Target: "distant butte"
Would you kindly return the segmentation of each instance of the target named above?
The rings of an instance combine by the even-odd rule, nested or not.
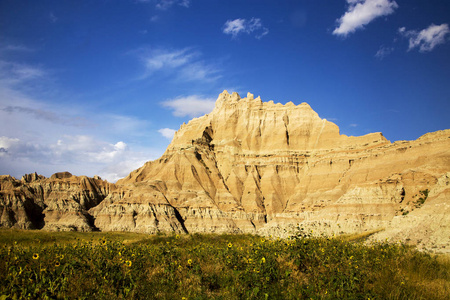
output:
[[[38,228],[53,230],[77,230],[128,231],[154,233],[162,231],[185,233],[205,232],[250,233],[265,235],[284,236],[292,233],[298,223],[304,230],[328,234],[356,233],[382,229],[373,239],[388,238],[410,242],[421,248],[450,253],[450,129],[427,134],[414,141],[389,142],[380,132],[357,137],[341,135],[337,125],[319,117],[307,103],[295,105],[291,102],[285,105],[262,101],[249,93],[246,98],[224,91],[218,98],[213,112],[181,126],[161,158],[147,163],[113,185],[97,178],[75,177],[61,172],[47,180],[36,174],[27,175],[19,181],[7,176],[0,177],[0,203],[1,225],[5,227]],[[27,207],[39,206],[29,214]],[[45,216],[40,219],[34,216],[35,212]],[[40,225],[29,225],[37,218]]]

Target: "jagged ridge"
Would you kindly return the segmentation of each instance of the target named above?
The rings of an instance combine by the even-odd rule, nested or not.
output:
[[[20,181],[10,176],[0,176],[0,227],[12,227],[24,229],[66,230],[89,231],[95,229],[92,217],[88,212],[90,208],[99,204],[110,192],[115,186],[97,177],[91,178],[84,176],[77,177],[67,172],[54,173],[49,179],[36,173],[24,175]]]
[[[84,189],[78,183],[79,189],[71,190],[63,197],[73,200],[60,202],[59,197],[43,198],[30,190],[28,181],[45,181],[36,174],[21,180],[28,184],[26,189],[20,187],[23,199],[36,198],[35,202],[45,216],[43,226],[47,229],[71,228],[69,224],[79,222],[79,216],[92,217],[92,223],[84,221],[73,227],[80,230],[91,228],[155,233],[161,231],[190,232],[245,232],[283,236],[289,233],[298,223],[307,230],[312,229],[319,233],[351,233],[382,228],[387,229],[374,238],[388,237],[408,240],[418,245],[443,252],[450,252],[450,218],[449,209],[450,187],[450,129],[427,134],[415,141],[399,141],[391,144],[380,132],[358,137],[341,135],[336,124],[320,118],[306,102],[296,106],[291,102],[285,105],[262,101],[249,93],[245,99],[225,91],[218,97],[214,110],[209,114],[182,125],[161,158],[147,163],[114,185],[105,184],[92,203],[68,195]],[[427,201],[419,206],[417,201],[423,190],[429,190]],[[39,227],[35,221],[19,221],[21,227]],[[7,216],[7,205],[3,205],[2,224],[8,227]],[[63,173],[52,180],[69,180]],[[2,191],[0,200],[12,199]],[[68,218],[75,210],[76,219]],[[11,179],[2,179],[2,186]]]
[[[409,209],[420,191],[438,186],[440,181],[446,181],[449,169],[449,130],[428,134],[415,141],[402,141],[392,144],[378,132],[359,137],[350,137],[339,134],[339,128],[334,124],[322,119],[305,103],[296,106],[291,103],[284,105],[264,102],[250,94],[242,100],[237,93],[230,94],[225,91],[217,99],[215,109],[209,114],[182,125],[161,159],[147,163],[118,182],[122,191],[109,196],[110,205],[102,205],[92,209],[98,227],[107,230],[128,230],[154,232],[165,229],[193,232],[247,232],[282,235],[284,231],[299,223],[308,228],[317,228],[319,232],[347,233],[389,227],[395,219],[404,218],[403,211]],[[130,204],[146,207],[151,204],[165,208],[163,212],[145,210],[144,215],[154,218],[152,227],[145,222],[136,222],[142,217]],[[446,189],[436,188],[436,194],[430,194],[430,200],[446,193]],[[133,215],[134,223],[125,220]],[[409,217],[419,212],[417,208]],[[448,224],[443,230],[448,233]]]

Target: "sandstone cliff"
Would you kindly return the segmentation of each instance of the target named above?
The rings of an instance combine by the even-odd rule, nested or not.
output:
[[[358,137],[341,135],[336,124],[320,118],[306,102],[299,105],[264,102],[250,94],[245,98],[225,92],[219,95],[214,110],[209,114],[182,125],[161,158],[147,163],[113,185],[99,178],[77,177],[67,172],[57,173],[48,178],[35,173],[23,176],[20,181],[10,176],[0,176],[0,227],[41,228],[48,230],[115,230],[154,233],[162,231],[179,232],[255,233],[264,235],[287,236],[298,226],[309,232],[331,234],[354,233],[383,229],[371,239],[393,239],[411,243],[421,248],[450,253],[450,130],[429,133],[414,141],[398,141],[391,144],[380,132]]]
[[[164,154],[160,159],[147,163],[117,183],[117,189],[111,191],[105,200],[88,211],[95,219],[95,226],[102,230],[121,230],[145,232],[171,231],[182,232],[246,232],[264,234],[287,235],[297,223],[306,230],[330,233],[351,233],[386,228],[379,238],[387,236],[413,242],[428,248],[436,248],[440,251],[450,251],[449,195],[450,157],[450,129],[427,134],[415,141],[399,141],[391,144],[380,132],[358,137],[341,136],[337,125],[320,118],[306,102],[296,106],[292,102],[285,105],[262,101],[250,94],[245,98],[224,91],[218,98],[214,110],[209,114],[182,125]]]
[[[87,211],[92,207],[98,205],[106,196],[114,186],[100,179],[89,178],[85,176],[78,177],[66,172],[53,174],[49,179],[35,173],[24,175],[20,181],[10,176],[0,176],[0,227],[12,227],[24,229],[69,230],[90,231],[94,228],[92,218]]]

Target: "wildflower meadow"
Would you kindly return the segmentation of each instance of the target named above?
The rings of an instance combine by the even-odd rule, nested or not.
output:
[[[447,256],[437,256],[420,252],[404,245],[386,242],[367,244],[347,238],[313,237],[299,233],[288,239],[243,235],[190,234],[186,235],[151,235],[128,233],[101,233],[53,232],[8,230],[0,230],[0,299],[231,299],[450,299],[450,262]]]

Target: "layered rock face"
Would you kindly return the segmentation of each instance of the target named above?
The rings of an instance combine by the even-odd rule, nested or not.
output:
[[[337,125],[320,118],[306,102],[296,106],[292,102],[285,105],[263,102],[249,93],[246,98],[225,92],[218,96],[215,109],[209,114],[182,125],[162,157],[145,165],[117,183],[117,188],[111,191],[105,200],[88,211],[95,219],[95,226],[102,230],[125,230],[151,233],[161,231],[192,232],[243,232],[279,235],[288,235],[297,224],[309,231],[331,233],[351,233],[386,228],[378,237],[388,236],[411,241],[427,247],[437,247],[441,251],[450,251],[449,199],[450,195],[450,129],[427,134],[415,141],[399,141],[391,144],[380,132],[358,137],[341,136]]]
[[[85,176],[78,177],[66,172],[53,174],[49,179],[35,173],[24,175],[20,181],[10,176],[0,176],[0,226],[27,229],[66,230],[90,231],[94,228],[92,216],[88,214],[88,209],[99,204],[110,192],[115,186],[100,179],[89,178]]]
[[[250,94],[245,98],[225,92],[219,95],[214,110],[209,114],[182,125],[161,158],[147,163],[113,185],[97,177],[73,176],[67,172],[57,173],[48,178],[35,173],[23,176],[20,181],[10,176],[0,176],[0,226],[28,229],[127,231],[154,233],[162,231],[179,232],[255,233],[264,235],[289,236],[299,227],[308,232],[332,234],[354,233],[385,229],[371,237],[375,239],[389,238],[414,244],[421,248],[450,253],[450,129],[429,133],[414,141],[388,142],[380,132],[358,137],[340,135],[337,125],[320,118],[306,102],[299,105],[264,102]]]

